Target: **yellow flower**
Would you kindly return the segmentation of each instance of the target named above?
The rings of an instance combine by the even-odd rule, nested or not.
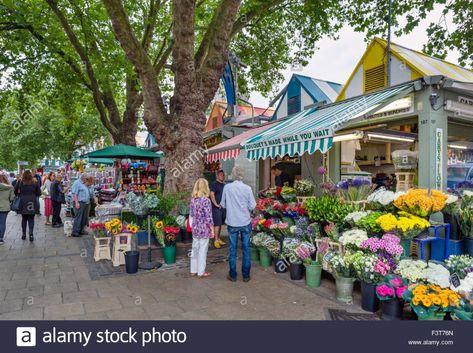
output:
[[[429,307],[432,305],[432,302],[430,298],[426,297],[422,299],[422,302],[424,306]]]
[[[262,219],[257,223],[261,225],[262,224],[267,220],[264,218]]]
[[[116,235],[117,233],[118,235],[118,230],[117,229],[113,229],[112,232],[112,234]]]
[[[441,300],[439,296],[436,295],[432,297],[432,303],[435,305],[440,306],[442,301]]]
[[[419,296],[417,295],[415,295],[412,300],[412,303],[416,306],[418,306],[419,305],[421,300]]]
[[[163,221],[157,221],[155,225],[156,228],[158,229],[163,228]]]

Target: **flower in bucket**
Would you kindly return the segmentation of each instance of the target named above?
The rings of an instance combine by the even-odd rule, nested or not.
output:
[[[164,237],[164,245],[167,246],[174,246],[176,243],[177,234],[178,234],[180,230],[178,227],[166,226],[162,229],[164,229],[165,236]]]
[[[403,278],[396,275],[388,275],[384,278],[384,282],[376,287],[376,294],[380,300],[403,299],[403,295],[407,288],[406,282]]]
[[[125,228],[127,233],[131,233],[134,234],[138,232],[139,228],[138,226],[132,223],[129,223],[128,225],[127,223]]]
[[[430,190],[430,192],[426,189],[413,189],[407,193],[396,198],[394,205],[400,210],[422,217],[429,216],[431,213],[441,211],[445,207],[448,196],[439,190]]]
[[[123,225],[121,221],[117,218],[115,218],[105,223],[105,227],[109,233],[115,235],[119,233],[123,230]]]
[[[95,237],[104,237],[107,235],[105,231],[106,230],[105,223],[99,222],[91,222],[90,225],[90,227]]]
[[[155,231],[156,237],[159,243],[163,246],[165,246],[165,239],[164,226],[164,222],[160,220],[159,220],[155,222]]]
[[[269,228],[273,234],[277,239],[282,239],[291,234],[291,231],[289,226],[288,223],[284,222],[279,222],[281,223],[272,223]]]

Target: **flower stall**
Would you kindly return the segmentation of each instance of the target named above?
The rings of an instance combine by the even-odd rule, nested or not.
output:
[[[450,244],[453,240],[448,237],[449,223],[438,219],[442,212],[456,213],[462,233],[469,235],[472,228],[472,216],[473,192],[460,195],[447,194],[437,190],[413,189],[402,192],[395,192],[382,188],[375,190],[365,181],[352,180],[334,184],[328,181],[317,186],[323,192],[321,197],[309,196],[316,193],[316,186],[304,181],[296,182],[293,189],[269,191],[258,200],[252,226],[254,232],[251,242],[252,261],[258,261],[265,267],[269,267],[273,258],[274,272],[281,275],[288,270],[291,280],[301,280],[305,274],[307,287],[314,288],[320,287],[323,271],[330,273],[335,279],[334,298],[350,305],[353,301],[354,282],[360,281],[361,285],[361,305],[364,310],[378,313],[383,319],[392,320],[408,317],[421,320],[442,319],[447,316],[457,319],[471,319],[471,302],[473,298],[473,258]],[[440,259],[432,258],[441,251]]]

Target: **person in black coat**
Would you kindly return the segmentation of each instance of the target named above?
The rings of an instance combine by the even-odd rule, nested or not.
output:
[[[52,202],[53,211],[52,220],[52,227],[57,228],[62,227],[63,225],[60,215],[63,202],[65,204],[65,191],[62,184],[62,174],[57,174],[56,178],[53,182],[51,186],[51,191],[50,195]]]
[[[22,239],[25,240],[26,238],[27,225],[29,229],[29,240],[34,242],[34,237],[33,233],[34,229],[34,218],[36,214],[39,214],[40,208],[38,198],[41,194],[41,189],[39,184],[32,174],[31,170],[25,170],[20,181],[15,186],[15,193],[20,199],[20,209],[18,213],[22,215]]]

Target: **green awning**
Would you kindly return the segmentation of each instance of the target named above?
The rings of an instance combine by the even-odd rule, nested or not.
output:
[[[349,123],[371,115],[394,100],[405,96],[414,90],[414,83],[411,82],[380,91],[352,98],[318,108],[311,108],[301,112],[246,140],[241,144],[246,151],[248,159],[253,160],[264,159],[268,157],[301,155],[307,152],[311,155],[318,150],[325,154],[332,147],[334,132],[341,129]]]
[[[111,146],[92,152],[85,154],[84,157],[93,158],[118,158],[141,159],[150,159],[159,158],[163,156],[162,152],[157,153],[139,148],[132,146],[121,144]]]

